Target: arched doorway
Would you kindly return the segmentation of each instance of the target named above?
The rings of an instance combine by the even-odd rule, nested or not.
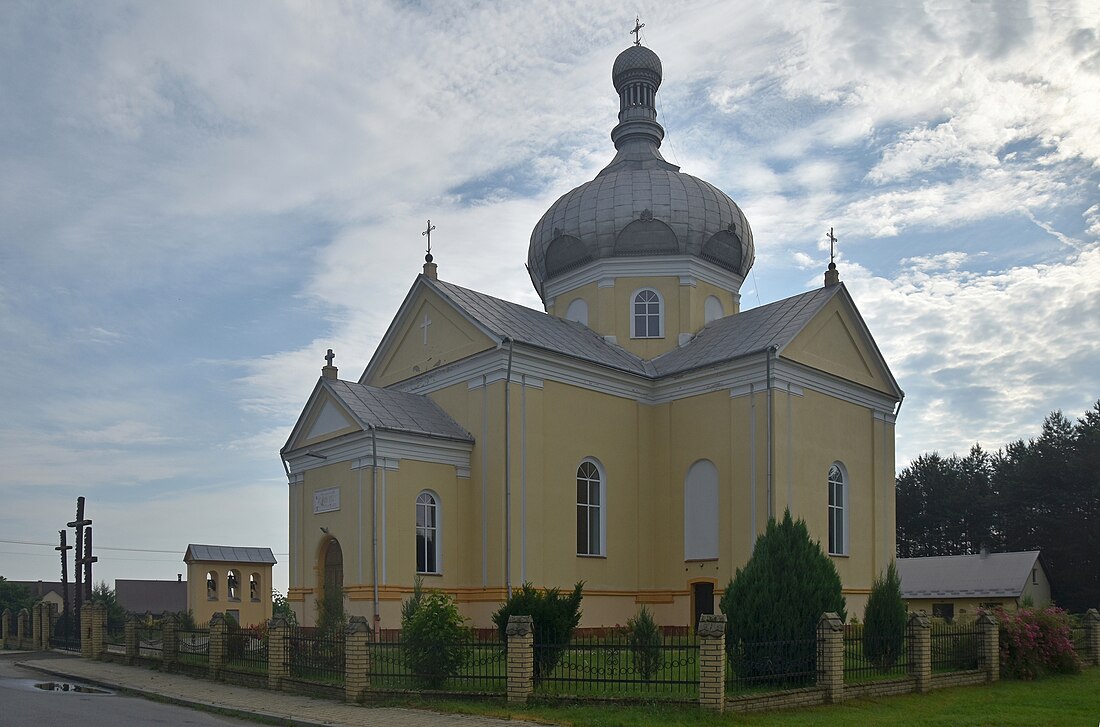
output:
[[[343,586],[343,562],[342,549],[337,539],[331,537],[325,546],[323,560],[323,574],[322,589],[325,595],[335,592],[342,592]]]

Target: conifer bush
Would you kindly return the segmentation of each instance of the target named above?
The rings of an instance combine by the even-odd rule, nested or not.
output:
[[[901,593],[901,584],[895,562],[891,560],[884,577],[875,577],[865,610],[864,624],[862,637],[864,656],[874,667],[883,672],[887,671],[895,665],[901,656],[904,643],[907,612]]]
[[[529,583],[525,583],[493,614],[493,622],[497,627],[502,641],[507,642],[506,631],[509,617],[513,615],[528,615],[532,617],[536,647],[534,657],[534,680],[536,684],[541,682],[542,678],[549,675],[557,665],[581,617],[580,607],[584,582],[577,582],[571,594],[563,595],[557,587],[545,590],[536,589]]]
[[[776,677],[779,681],[784,675],[812,673],[816,666],[816,626],[823,612],[836,612],[843,621],[846,614],[840,579],[832,562],[817,542],[811,540],[804,519],[793,520],[788,509],[781,522],[770,518],[765,532],[757,538],[751,558],[743,569],[739,568],[727,586],[719,604],[727,619],[726,644],[731,668],[742,678]]]
[[[454,599],[446,594],[434,590],[421,594],[415,607],[408,610],[409,616],[402,621],[402,647],[406,665],[422,686],[429,688],[440,688],[449,677],[458,673],[467,657],[467,631]]]
[[[636,616],[628,619],[627,624],[629,645],[633,656],[634,668],[644,680],[650,680],[655,677],[660,667],[661,657],[661,638],[659,628],[647,608],[644,605]]]

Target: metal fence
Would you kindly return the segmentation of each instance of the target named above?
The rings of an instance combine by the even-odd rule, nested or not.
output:
[[[698,694],[699,643],[696,637],[685,632],[661,634],[657,640],[633,640],[627,630],[609,630],[602,634],[575,637],[564,644],[535,635],[534,652],[536,674],[535,687],[538,692],[579,695],[638,696],[649,698],[676,700],[694,699]]]
[[[368,646],[370,657],[370,681],[373,690],[388,690],[432,689],[492,693],[505,693],[507,684],[506,647],[495,630],[470,631],[461,641],[441,643],[410,641],[399,631],[382,631]]]
[[[930,636],[931,646],[931,668],[933,672],[960,671],[978,669],[981,665],[981,633],[978,624],[941,624],[933,623]]]
[[[136,635],[138,643],[138,652],[139,656],[158,659],[163,658],[163,629],[159,626],[147,627],[139,626],[136,631]]]
[[[818,639],[813,638],[801,640],[760,642],[738,642],[727,649],[728,654],[726,692],[734,694],[755,691],[771,691],[812,686],[816,684],[817,661],[820,657]]]
[[[868,633],[864,625],[849,624],[845,626],[844,641],[844,678],[846,682],[858,682],[903,677],[907,675],[908,667],[908,646],[904,628],[892,635],[884,635],[874,632]]]
[[[208,663],[210,647],[209,624],[201,624],[192,629],[177,629],[178,660],[182,663],[203,664]]]
[[[312,627],[297,627],[290,630],[285,641],[285,666],[287,674],[297,679],[341,686],[344,682],[345,670],[345,641],[343,633],[331,635],[322,634]]]
[[[1078,620],[1080,619],[1075,619],[1071,627],[1070,634],[1072,644],[1074,649],[1078,656],[1083,657],[1087,656],[1088,651],[1087,632],[1085,625]]]
[[[225,668],[230,671],[254,674],[266,674],[268,666],[268,650],[269,640],[265,629],[241,629],[236,631],[230,631],[227,637]]]

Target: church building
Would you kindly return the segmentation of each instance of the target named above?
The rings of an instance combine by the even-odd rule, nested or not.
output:
[[[860,616],[873,580],[895,554],[894,422],[903,396],[833,263],[816,289],[742,312],[739,291],[755,259],[753,234],[744,213],[727,194],[663,159],[655,100],[662,78],[661,60],[638,43],[616,57],[611,75],[621,108],[611,136],[616,155],[594,179],[561,196],[533,227],[526,266],[546,311],[535,310],[439,279],[430,254],[361,377],[340,379],[330,351],[320,377],[281,453],[289,479],[289,599],[303,624],[313,624],[321,594],[342,588],[347,611],[398,629],[401,605],[419,574],[426,586],[452,593],[473,625],[484,627],[509,592],[523,583],[566,589],[585,581],[582,626],[623,624],[644,605],[661,625],[693,625],[699,613],[714,612],[723,587],[747,561],[770,516],[801,516],[839,571],[849,612]]]

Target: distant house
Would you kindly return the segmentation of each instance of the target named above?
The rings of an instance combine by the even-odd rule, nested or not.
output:
[[[182,579],[182,575],[178,575],[176,581],[158,580],[115,579],[115,592],[118,603],[128,612],[141,615],[147,613],[158,616],[168,613],[177,613],[187,609],[187,584]]]
[[[58,614],[64,612],[65,607],[61,582],[39,581],[9,581],[7,582],[25,587],[36,601],[42,600],[56,604]],[[75,585],[70,582],[69,587],[70,599],[75,592]]]
[[[981,552],[981,554],[897,559],[897,567],[901,582],[902,595],[910,611],[921,611],[950,620],[960,617],[973,616],[979,608],[1015,610],[1027,600],[1036,607],[1043,607],[1051,603],[1050,583],[1042,563],[1039,551],[996,553]]]
[[[272,615],[272,566],[277,562],[270,548],[189,544],[184,559],[188,566],[187,585],[187,606],[197,623],[207,622],[215,612],[221,612],[245,626],[266,622]]]

